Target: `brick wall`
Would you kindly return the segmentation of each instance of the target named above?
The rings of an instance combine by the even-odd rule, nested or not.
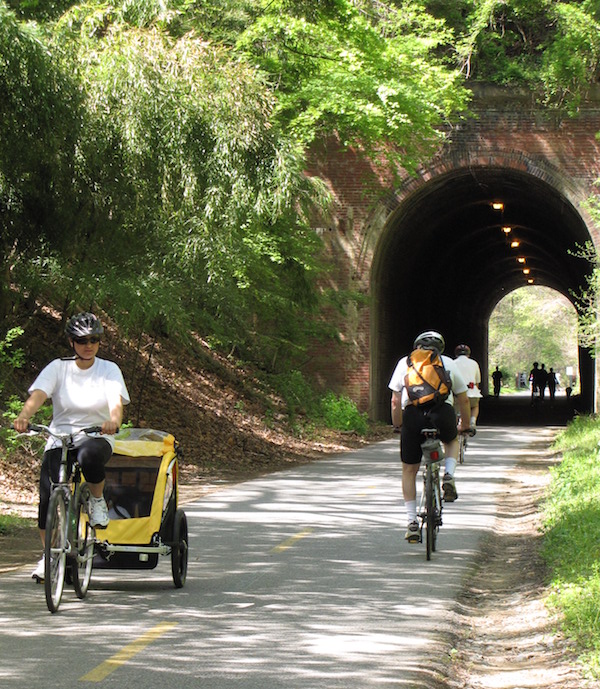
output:
[[[373,267],[379,238],[389,220],[416,188],[436,180],[442,174],[470,166],[501,167],[522,171],[545,181],[567,198],[579,212],[596,244],[600,244],[600,235],[588,215],[585,206],[586,198],[598,192],[594,184],[600,177],[600,142],[596,136],[600,129],[600,97],[591,98],[576,119],[562,118],[531,106],[529,96],[494,88],[479,87],[475,92],[474,106],[477,116],[448,132],[448,141],[429,164],[423,167],[414,178],[401,173],[401,183],[394,188],[392,177],[372,162],[361,157],[351,150],[343,150],[334,139],[320,150],[312,153],[309,173],[318,175],[327,182],[333,198],[331,216],[318,219],[315,223],[323,237],[327,259],[332,269],[327,286],[342,290],[353,290],[364,300],[364,304],[349,302],[343,314],[327,313],[327,319],[336,325],[340,340],[338,345],[328,344],[315,350],[309,368],[324,385],[353,398],[362,410],[369,410],[371,403],[371,378],[374,365],[371,349],[371,309],[367,301],[372,293]]]

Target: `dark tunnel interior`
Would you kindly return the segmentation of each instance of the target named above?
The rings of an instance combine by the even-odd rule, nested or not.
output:
[[[585,287],[590,264],[572,253],[591,239],[588,230],[580,215],[567,198],[547,182],[531,174],[508,169],[483,167],[454,171],[437,177],[402,199],[383,231],[376,248],[372,277],[372,404],[374,418],[389,422],[389,378],[398,359],[410,350],[416,333],[428,329],[439,330],[446,338],[447,352],[451,354],[456,344],[466,341],[471,347],[473,356],[480,364],[484,382],[488,379],[488,321],[497,303],[514,289],[532,284],[553,288],[571,300]],[[588,352],[580,347],[579,358],[583,405],[588,412],[593,404],[594,366]]]

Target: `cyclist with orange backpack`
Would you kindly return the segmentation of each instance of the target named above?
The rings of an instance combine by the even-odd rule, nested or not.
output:
[[[400,431],[400,450],[402,465],[402,488],[408,525],[405,537],[409,543],[417,543],[419,539],[419,525],[417,519],[416,481],[421,461],[421,430],[429,426],[437,427],[445,450],[445,464],[442,485],[445,502],[452,502],[458,498],[454,480],[458,451],[457,433],[469,431],[470,407],[467,395],[467,387],[452,358],[442,355],[446,345],[443,337],[438,331],[426,331],[417,336],[413,345],[413,352],[399,361],[390,380],[389,387],[392,391],[391,412],[393,426]],[[458,427],[453,404],[455,397],[461,416]]]

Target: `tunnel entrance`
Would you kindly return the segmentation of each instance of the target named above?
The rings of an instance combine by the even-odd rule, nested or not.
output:
[[[415,335],[425,329],[437,329],[445,336],[448,353],[460,342],[469,342],[474,358],[480,362],[483,379],[488,379],[488,320],[497,303],[514,289],[529,284],[548,286],[571,299],[585,287],[590,264],[572,253],[591,238],[586,225],[564,191],[547,181],[549,177],[503,167],[468,167],[441,174],[404,194],[397,194],[395,208],[387,219],[376,244],[371,277],[371,386],[372,414],[375,419],[389,422],[389,379],[398,359],[410,351]],[[593,408],[594,366],[588,351],[579,348],[581,391],[578,411],[589,411]]]

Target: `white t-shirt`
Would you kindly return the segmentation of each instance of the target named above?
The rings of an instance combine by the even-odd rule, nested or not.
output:
[[[40,373],[29,389],[30,393],[36,390],[42,390],[52,400],[53,416],[50,429],[58,433],[67,433],[90,426],[99,425],[110,419],[110,409],[122,399],[123,404],[129,404],[130,398],[121,371],[115,363],[96,357],[93,365],[88,370],[80,369],[74,359],[57,359],[49,363]],[[46,450],[55,447],[60,447],[60,441],[51,437],[47,442]],[[102,435],[110,444],[114,448],[114,436]],[[82,434],[75,439],[76,446],[84,441],[86,436]]]
[[[467,396],[473,398],[479,398],[483,396],[478,387],[481,381],[480,367],[476,361],[464,355],[461,355],[455,359],[455,363],[467,385]]]
[[[405,377],[408,371],[407,361],[408,355],[399,361],[393,373],[388,387],[393,391],[401,393],[401,399],[402,409],[411,404],[404,386]],[[467,387],[458,369],[456,368],[454,360],[444,355],[441,358],[446,371],[450,374],[452,382],[452,391],[445,402],[449,404],[453,404],[453,396],[452,392],[459,394],[466,391]]]

